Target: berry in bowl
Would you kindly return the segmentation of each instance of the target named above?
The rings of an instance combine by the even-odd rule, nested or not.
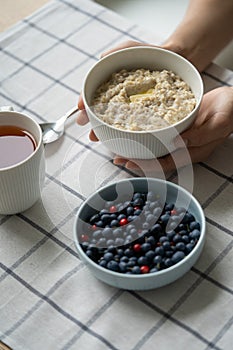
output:
[[[178,185],[164,180],[151,178],[132,178],[117,182],[101,188],[92,195],[82,204],[77,213],[74,226],[74,237],[77,250],[80,258],[97,278],[108,284],[119,288],[131,290],[146,290],[160,287],[168,284],[176,280],[188,272],[198,259],[204,245],[206,225],[203,211],[197,200],[187,191]]]

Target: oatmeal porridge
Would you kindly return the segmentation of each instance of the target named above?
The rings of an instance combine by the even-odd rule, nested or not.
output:
[[[92,102],[93,110],[98,117],[105,122],[117,128],[125,130],[134,131],[151,130],[160,129],[176,123],[188,115],[195,107],[196,103],[196,99],[189,86],[177,75],[170,71],[165,70],[159,71],[152,71],[145,69],[138,69],[129,71],[125,70],[112,74],[111,78],[100,86],[97,90]]]

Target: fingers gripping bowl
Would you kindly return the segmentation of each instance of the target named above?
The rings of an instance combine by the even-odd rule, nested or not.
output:
[[[95,277],[108,284],[118,288],[133,290],[146,290],[160,287],[169,284],[184,275],[195,264],[204,246],[206,225],[203,211],[199,203],[188,191],[177,185],[167,181],[153,178],[133,178],[108,185],[98,190],[83,203],[77,213],[74,225],[74,237],[77,250],[80,258],[87,266]]]
[[[192,64],[182,57],[170,51],[160,48],[143,46],[124,49],[110,54],[99,61],[89,70],[84,81],[83,92],[83,98],[85,107],[92,127],[99,140],[112,152],[126,158],[151,159],[151,158],[164,156],[174,150],[174,146],[173,142],[174,138],[189,127],[193,122],[199,109],[203,94],[203,83],[200,74]],[[147,130],[130,130],[118,128],[108,123],[99,117],[93,107],[93,100],[97,90],[104,83],[109,80],[111,75],[124,69],[127,71],[142,69],[152,71],[170,71],[182,79],[190,88],[195,98],[195,106],[184,118],[171,125],[164,126],[164,127]],[[126,110],[125,119],[129,112]],[[166,90],[161,93],[166,94]]]

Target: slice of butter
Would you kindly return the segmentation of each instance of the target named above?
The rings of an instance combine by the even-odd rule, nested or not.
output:
[[[138,94],[136,94],[129,96],[130,102],[136,102],[136,101],[141,99],[147,97],[151,96],[153,94],[154,90],[153,88],[150,89],[142,93]]]

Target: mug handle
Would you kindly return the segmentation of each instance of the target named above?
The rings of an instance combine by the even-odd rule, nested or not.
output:
[[[9,106],[2,106],[1,108],[0,106],[0,111],[14,111],[13,107]]]

